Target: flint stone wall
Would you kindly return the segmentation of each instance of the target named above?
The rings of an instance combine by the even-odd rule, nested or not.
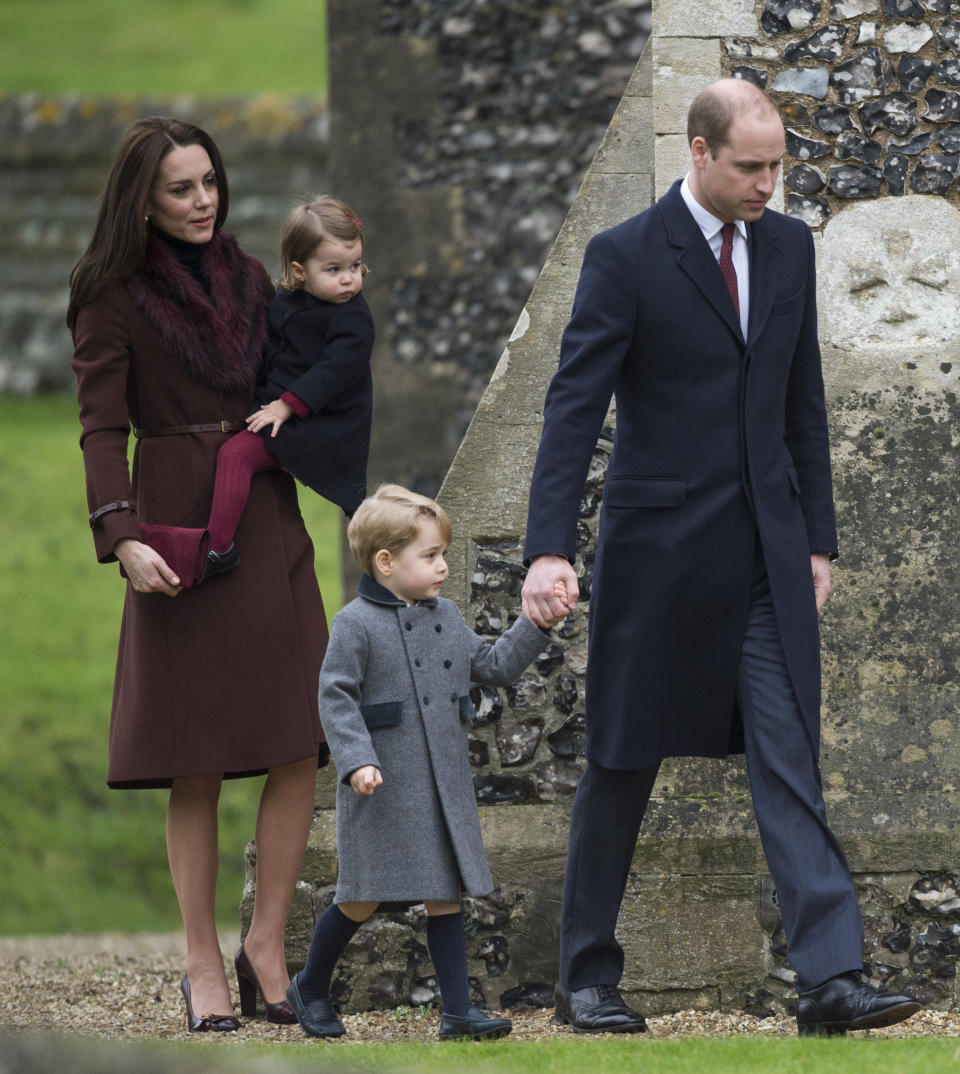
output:
[[[822,767],[829,817],[848,855],[864,913],[868,980],[909,989],[930,1005],[956,1007],[956,963],[960,950],[960,843],[956,822],[960,737],[957,730],[958,593],[957,398],[956,250],[960,247],[955,187],[921,195],[883,179],[865,198],[828,188],[816,215],[796,201],[790,180],[773,201],[817,229],[824,368],[831,424],[841,555],[834,572],[834,593],[822,620],[824,671]],[[882,96],[889,85],[864,86],[864,98],[841,100],[844,79],[816,72],[824,58],[789,49],[833,21],[849,26],[836,65],[858,58],[849,48],[916,41],[908,22],[921,15],[942,30],[946,4],[928,2],[922,12],[905,12],[905,0],[763,1],[657,0],[652,38],[479,405],[440,495],[454,520],[450,589],[480,633],[496,636],[518,612],[527,489],[538,442],[543,394],[553,370],[585,243],[593,233],[641,209],[686,170],[685,108],[697,89],[723,74],[757,78],[735,68],[745,56],[768,81],[789,128],[812,137],[815,113],[830,104],[862,133],[861,101]],[[650,1013],[688,1006],[742,1008],[760,1015],[790,1006],[792,981],[775,894],[763,861],[742,763],[682,759],[664,764],[636,851],[617,932],[626,952],[625,993]],[[587,599],[559,632],[557,642],[511,690],[475,692],[480,715],[470,748],[497,894],[470,908],[470,966],[477,999],[507,1007],[551,1001],[569,801],[583,762],[582,690],[593,542],[611,436],[600,437],[582,502],[577,567]],[[415,917],[389,921],[394,947],[379,939],[381,925],[367,925],[337,985],[348,1006],[377,1005],[400,996],[417,1003],[426,995]],[[319,811],[300,899],[318,908],[336,879],[332,811]],[[871,134],[889,154],[893,131],[881,126]],[[920,134],[945,129],[927,115]],[[791,67],[815,73],[779,80]]]
[[[367,221],[377,338],[374,354],[374,423],[369,482],[398,481],[432,496],[438,490],[514,322],[519,296],[529,293],[649,34],[651,0],[604,0],[586,5],[575,0],[435,0],[416,4],[401,0],[329,0],[331,113],[331,182]]]

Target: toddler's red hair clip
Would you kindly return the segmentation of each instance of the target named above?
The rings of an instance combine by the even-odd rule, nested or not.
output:
[[[344,211],[347,216],[354,220],[360,230],[363,230],[364,225],[362,221],[352,212],[348,209],[344,207]]]

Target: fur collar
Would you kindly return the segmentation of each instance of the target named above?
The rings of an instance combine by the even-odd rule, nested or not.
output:
[[[126,282],[135,305],[156,334],[163,350],[183,362],[190,376],[223,392],[252,388],[266,342],[266,312],[273,289],[260,262],[241,251],[234,237],[218,231],[206,246],[201,264],[210,286],[210,297],[182,265],[169,247],[155,235],[148,236],[146,264]]]

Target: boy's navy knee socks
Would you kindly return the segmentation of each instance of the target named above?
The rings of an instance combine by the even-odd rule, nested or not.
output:
[[[427,944],[433,963],[445,1013],[465,1016],[470,1006],[469,984],[467,976],[466,949],[462,912],[453,914],[428,916],[427,925]],[[329,996],[332,975],[338,960],[360,925],[344,915],[335,904],[331,904],[318,920],[305,965],[297,980],[300,996],[305,1004]]]
[[[433,963],[445,1013],[465,1017],[470,1006],[469,984],[467,975],[466,944],[461,911],[454,914],[428,916],[427,927],[427,944]]]
[[[331,904],[323,913],[317,922],[304,968],[298,975],[297,986],[305,1006],[315,1000],[329,997],[332,975],[337,962],[349,942],[360,926],[361,922],[356,922],[344,915],[336,904]]]

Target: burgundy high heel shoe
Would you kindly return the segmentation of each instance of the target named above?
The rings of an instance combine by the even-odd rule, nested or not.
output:
[[[197,1016],[193,1011],[190,987],[187,974],[183,975],[180,986],[186,1009],[189,1032],[206,1032],[210,1031],[221,1032],[237,1031],[240,1027],[240,1020],[235,1015],[209,1015]]]
[[[267,1021],[276,1024],[296,1024],[297,1018],[286,999],[276,1003],[267,1001],[257,976],[241,943],[235,957],[235,964],[242,1016],[252,1018],[256,1017],[257,1007],[257,992],[262,996],[266,1012]]]

